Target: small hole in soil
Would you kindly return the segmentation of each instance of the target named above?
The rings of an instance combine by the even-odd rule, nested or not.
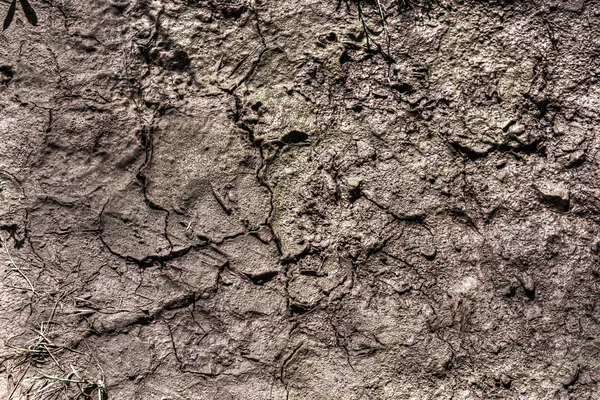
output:
[[[304,132],[293,130],[283,136],[281,140],[285,143],[299,143],[307,140],[309,136]]]
[[[257,102],[251,106],[251,109],[255,111],[255,112],[259,110],[262,106],[262,102],[259,101]]]
[[[393,84],[391,87],[401,93],[407,93],[413,91],[413,88],[410,84],[406,83],[396,83],[398,84]]]
[[[268,282],[274,279],[278,274],[278,272],[266,272],[266,273],[255,275],[251,275],[247,274],[247,276],[254,284],[259,285],[263,285]]]
[[[340,64],[344,64],[350,61],[351,61],[351,59],[346,51],[345,51],[341,54],[340,59]]]
[[[358,188],[354,188],[349,191],[349,200],[352,204],[353,203],[360,198],[361,194],[361,192],[360,188],[356,187]]]
[[[170,63],[173,69],[178,70],[183,70],[187,68],[190,64],[190,59],[186,51],[180,50],[176,50],[173,54]]]
[[[290,306],[290,310],[293,316],[294,315],[300,315],[310,311],[310,308],[300,304],[294,303],[293,302]]]
[[[1,84],[5,84],[11,81],[14,75],[14,71],[12,67],[11,66],[3,65],[5,66],[0,66],[0,82]]]
[[[222,9],[222,13],[225,18],[232,19],[239,19],[246,10],[246,5],[242,5],[237,7],[234,6],[226,7]]]
[[[355,112],[359,113],[363,110],[363,106],[358,104],[354,106],[353,105],[352,110]]]

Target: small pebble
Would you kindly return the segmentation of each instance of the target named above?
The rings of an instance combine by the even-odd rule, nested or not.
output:
[[[420,249],[421,253],[425,258],[429,260],[433,260],[436,256],[437,252],[435,248],[436,247],[430,246],[425,246],[427,247],[423,247]]]
[[[525,131],[525,125],[521,124],[515,124],[511,126],[510,127],[508,130],[509,133],[517,136],[523,134]]]

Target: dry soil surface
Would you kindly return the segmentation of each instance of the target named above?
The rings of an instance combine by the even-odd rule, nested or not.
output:
[[[457,399],[600,399],[600,154],[600,1],[352,0],[30,0],[39,18],[38,27],[29,25],[19,4],[13,24],[0,36],[0,393],[2,399],[278,400]],[[11,2],[1,0],[0,11],[3,18]]]

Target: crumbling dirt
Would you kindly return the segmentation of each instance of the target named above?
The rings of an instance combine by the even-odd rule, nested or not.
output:
[[[0,398],[6,399],[310,399],[600,399],[599,257],[600,249],[599,111],[600,2],[589,0],[550,1],[400,0],[256,0],[235,2],[210,0],[31,0],[40,22],[30,27],[19,8],[11,27],[0,36]]]

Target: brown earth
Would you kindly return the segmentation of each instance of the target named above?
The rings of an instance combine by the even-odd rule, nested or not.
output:
[[[600,2],[593,0],[530,1],[420,0],[252,0],[236,2],[223,0],[31,0],[40,20],[37,27],[29,26],[19,6],[13,25],[0,36],[0,396],[4,399],[512,399],[600,399],[600,229],[599,126],[600,88]],[[10,3],[2,1],[2,16]]]

